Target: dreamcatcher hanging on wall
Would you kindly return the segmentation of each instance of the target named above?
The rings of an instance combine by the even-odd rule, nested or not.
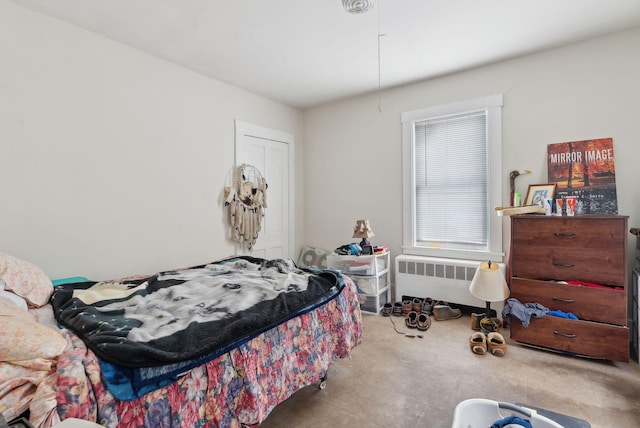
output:
[[[266,190],[268,186],[265,179],[256,167],[247,164],[243,164],[236,169],[234,176],[234,187],[229,186],[224,188],[225,207],[228,207],[232,240],[250,251],[255,244],[261,229],[264,210],[267,206]]]

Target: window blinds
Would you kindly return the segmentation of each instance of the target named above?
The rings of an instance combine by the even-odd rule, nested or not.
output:
[[[450,243],[456,246],[475,248],[486,248],[488,239],[487,234],[488,223],[487,194],[488,178],[487,163],[487,112],[483,110],[464,114],[415,122],[414,134],[416,234],[417,243],[433,242]]]

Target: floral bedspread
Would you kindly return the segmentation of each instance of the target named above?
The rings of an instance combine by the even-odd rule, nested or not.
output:
[[[57,391],[58,413],[62,419],[73,417],[94,421],[109,427],[256,427],[266,418],[273,408],[303,387],[320,381],[333,361],[349,355],[353,347],[360,343],[362,334],[362,323],[356,287],[352,280],[345,276],[346,286],[340,295],[326,304],[271,329],[216,359],[190,370],[175,383],[131,401],[120,401],[113,398],[102,381],[98,359],[71,331],[63,330],[69,342],[57,365]]]

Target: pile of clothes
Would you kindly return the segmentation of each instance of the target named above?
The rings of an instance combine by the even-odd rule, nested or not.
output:
[[[356,243],[351,243],[349,244],[343,245],[335,249],[335,253],[339,255],[361,255],[362,253],[362,247]]]
[[[578,320],[577,316],[570,312],[564,312],[560,310],[556,310],[552,311],[538,303],[522,303],[518,300],[514,298],[509,298],[502,312],[503,319],[509,322],[512,315],[521,321],[523,327],[528,327],[531,317],[540,318],[544,316],[553,316]]]

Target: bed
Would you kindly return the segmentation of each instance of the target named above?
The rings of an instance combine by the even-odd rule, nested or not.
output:
[[[77,418],[112,427],[254,427],[259,425],[275,407],[303,387],[324,382],[331,363],[350,354],[361,341],[362,323],[356,287],[351,279],[337,271],[299,268],[289,260],[266,260],[243,256],[232,257],[207,264],[142,276],[97,282],[79,278],[59,281],[55,286],[36,265],[0,252],[0,314],[5,332],[0,348],[0,413],[8,420],[28,413],[31,425],[50,428],[62,420]]]

